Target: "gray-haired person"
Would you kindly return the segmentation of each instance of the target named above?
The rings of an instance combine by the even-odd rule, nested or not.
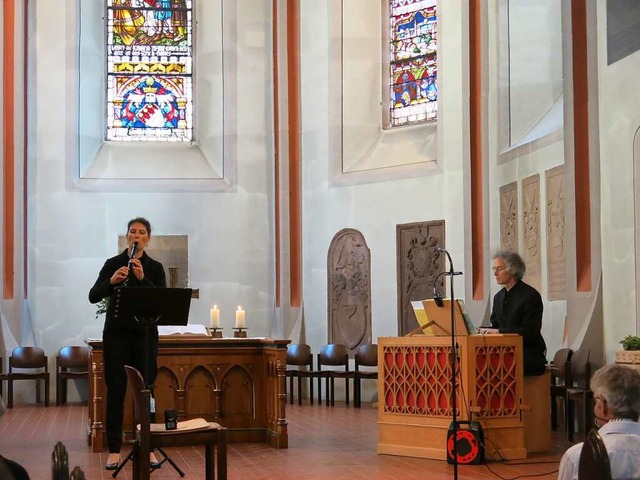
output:
[[[525,264],[521,257],[515,252],[503,251],[494,255],[492,270],[498,284],[504,287],[494,296],[491,318],[492,328],[481,329],[481,333],[517,333],[523,337],[523,359],[524,375],[542,375],[546,369],[546,345],[541,333],[543,308],[541,296],[536,289],[525,283],[522,279],[526,270]]]
[[[614,364],[600,368],[593,376],[590,385],[594,395],[594,412],[596,425],[606,447],[610,461],[612,480],[631,479],[640,479],[640,425],[638,421],[640,413],[640,373],[636,370],[629,367]],[[570,480],[578,478],[578,465],[583,443],[579,443],[569,448],[561,458],[558,480]]]

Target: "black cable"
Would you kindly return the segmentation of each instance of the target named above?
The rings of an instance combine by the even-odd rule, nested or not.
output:
[[[540,477],[550,475],[559,472],[559,468],[554,470],[537,474],[530,474],[520,475],[513,477],[506,477],[502,476],[495,471],[489,467],[488,463],[484,465],[489,471],[502,480],[515,480],[523,478],[527,478]]]

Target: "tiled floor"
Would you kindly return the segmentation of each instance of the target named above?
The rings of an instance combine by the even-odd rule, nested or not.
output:
[[[447,462],[376,454],[377,433],[376,410],[364,404],[362,410],[336,403],[336,407],[287,405],[289,436],[289,449],[276,450],[261,444],[229,444],[228,468],[230,480],[251,479],[303,479],[307,480],[326,479],[422,479],[453,479],[453,468]],[[87,406],[50,407],[17,405],[0,419],[0,453],[20,463],[27,468],[33,480],[47,480],[51,478],[51,453],[57,440],[61,440],[68,449],[70,466],[80,465],[89,479],[111,479],[111,473],[103,469],[106,453],[92,453],[86,441],[87,421]],[[559,459],[568,445],[560,431],[554,438],[554,450],[549,454],[507,464],[492,463],[478,466],[459,466],[458,479],[522,478],[526,475],[534,475],[539,479],[556,479]],[[186,479],[203,479],[204,460],[200,448],[168,449],[171,458],[186,472]],[[169,465],[165,464],[161,469],[153,473],[152,478],[156,480],[181,478]],[[117,478],[132,479],[131,468],[128,464]]]

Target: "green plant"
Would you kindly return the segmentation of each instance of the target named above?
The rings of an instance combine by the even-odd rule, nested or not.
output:
[[[623,340],[618,343],[622,344],[624,350],[629,351],[633,351],[640,350],[640,336],[636,336],[628,335]]]
[[[104,297],[97,305],[97,309],[95,315],[96,320],[100,315],[105,314],[108,308],[109,302],[109,297]]]

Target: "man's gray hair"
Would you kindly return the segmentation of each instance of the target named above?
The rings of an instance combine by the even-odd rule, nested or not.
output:
[[[503,259],[506,265],[506,269],[514,276],[516,280],[521,281],[526,271],[526,266],[524,261],[518,253],[510,251],[498,251],[493,257],[493,259],[499,258]]]
[[[623,418],[638,421],[640,413],[640,372],[630,367],[614,364],[603,367],[596,371],[591,380],[591,389],[595,396],[601,395],[606,401],[608,407],[615,418]]]

